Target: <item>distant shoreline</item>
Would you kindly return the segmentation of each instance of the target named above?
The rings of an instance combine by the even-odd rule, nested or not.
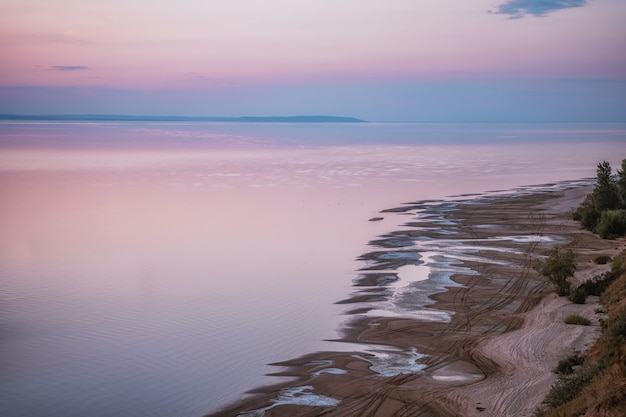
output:
[[[0,120],[23,121],[144,121],[155,122],[159,121],[168,122],[227,122],[260,123],[369,123],[361,119],[350,117],[326,116],[313,115],[297,116],[259,116],[224,117],[164,116],[132,115],[119,115],[91,114],[79,115],[75,114],[57,115],[32,115],[0,114]]]

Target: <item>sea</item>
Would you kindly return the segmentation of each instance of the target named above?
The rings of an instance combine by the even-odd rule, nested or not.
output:
[[[336,302],[348,298],[370,241],[401,226],[407,218],[380,212],[412,201],[469,198],[473,194],[513,191],[519,187],[595,178],[597,162],[608,161],[617,169],[626,155],[626,124],[380,123],[313,123],[1,121],[0,136],[0,414],[5,417],[97,417],[126,416],[199,417],[247,397],[247,391],[282,380],[269,374],[281,369],[273,364],[318,351],[360,349],[337,342],[347,324],[346,306]]]

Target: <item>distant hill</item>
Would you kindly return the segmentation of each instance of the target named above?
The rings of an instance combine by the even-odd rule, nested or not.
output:
[[[183,122],[188,121],[225,122],[262,123],[368,123],[364,120],[350,117],[322,116],[287,116],[265,117],[253,117],[249,116],[237,117],[203,117],[181,116],[156,116],[134,115],[103,115],[99,114],[85,115],[26,115],[0,114],[0,120],[48,121],[156,121],[175,122],[179,121]]]

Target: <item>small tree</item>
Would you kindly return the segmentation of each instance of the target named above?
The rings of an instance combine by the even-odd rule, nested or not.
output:
[[[565,296],[570,293],[571,287],[568,278],[572,277],[576,271],[575,256],[574,252],[570,249],[563,250],[558,247],[554,247],[547,253],[547,257],[544,262],[540,265],[539,271],[543,276],[547,277],[554,286],[557,293],[561,296]]]
[[[626,159],[621,160],[621,171],[619,168],[617,171],[617,179],[616,183],[618,191],[619,196],[621,200],[621,207],[626,209]]]
[[[604,161],[597,165],[597,182],[592,194],[594,205],[596,210],[600,211],[617,209],[620,204],[620,199],[615,179],[612,174],[612,170],[609,162]]]

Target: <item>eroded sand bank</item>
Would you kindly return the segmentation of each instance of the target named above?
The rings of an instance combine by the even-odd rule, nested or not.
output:
[[[581,229],[571,218],[571,212],[591,189],[589,185],[570,183],[449,201],[412,203],[386,212],[385,216],[406,216],[406,225],[370,243],[372,250],[362,256],[363,266],[354,282],[354,294],[342,302],[351,319],[346,327],[343,342],[360,344],[351,352],[349,344],[339,352],[320,352],[279,364],[282,370],[278,375],[294,377],[290,383],[259,389],[253,398],[212,415],[236,416],[530,416],[556,378],[551,371],[559,360],[589,346],[600,331],[593,296],[585,305],[576,305],[554,295],[552,288],[532,267],[540,255],[554,245],[568,245],[578,253],[579,268],[575,279],[584,281],[608,269],[590,261],[598,254],[616,254],[625,241],[605,241]],[[562,318],[575,311],[592,319],[592,327],[563,325]]]

